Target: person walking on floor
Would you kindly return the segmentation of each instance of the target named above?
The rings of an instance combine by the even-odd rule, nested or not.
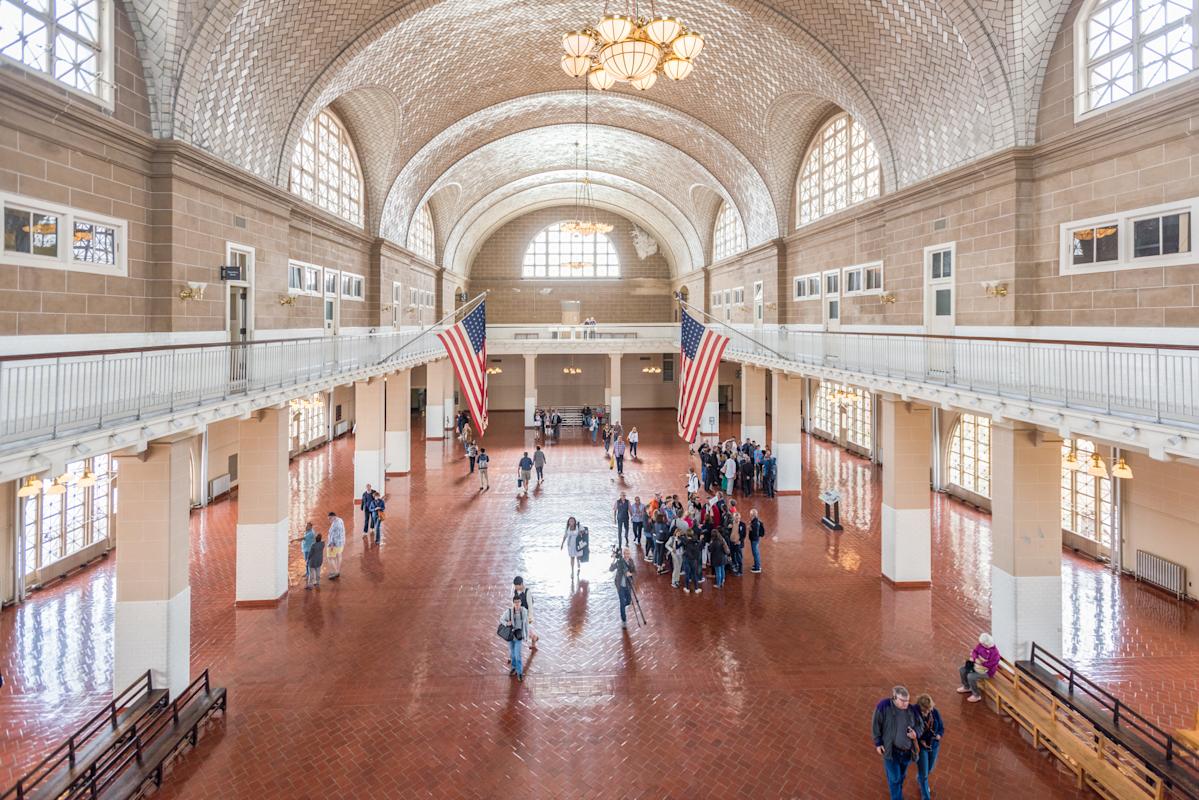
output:
[[[519,599],[527,614],[528,620],[528,638],[530,645],[530,649],[536,649],[539,638],[534,628],[534,619],[531,594],[522,577],[518,575],[513,579],[514,589],[514,599]]]
[[[624,547],[619,555],[610,566],[610,572],[614,572],[614,584],[618,592],[620,608],[621,628],[627,628],[627,618],[626,609],[632,602],[632,589],[636,566],[629,547]]]
[[[595,445],[597,438],[597,433],[599,429],[597,418],[593,415],[588,418],[587,428],[590,431],[592,444]]]
[[[581,529],[576,518],[572,516],[567,519],[565,530],[560,549],[566,548],[571,562],[571,578],[575,577],[576,569],[581,571],[581,565],[580,560],[581,550],[579,538]]]
[[[631,459],[638,460],[638,453],[639,433],[637,427],[633,426],[628,433],[627,438]]]
[[[509,649],[509,660],[511,664],[509,675],[517,677],[519,681],[523,681],[522,657],[522,644],[529,632],[528,612],[522,606],[520,598],[514,596],[509,607],[505,611],[501,617],[500,624],[511,626],[512,631],[511,637],[508,641]]]
[[[364,517],[364,521],[363,534],[369,533],[371,523],[370,508],[370,504],[372,499],[373,491],[372,485],[368,483],[361,497],[360,504]]]
[[[630,508],[630,517],[634,543],[640,545],[647,518],[646,506],[642,503],[639,496],[635,496]],[[648,546],[648,537],[646,552],[650,552],[653,548]]]
[[[940,744],[944,733],[944,726],[940,713],[935,707],[931,695],[923,694],[916,699],[916,709],[924,728],[918,740],[919,747],[918,762],[918,781],[921,793],[921,800],[931,800],[929,777],[934,768],[938,756]]]
[[[903,800],[903,787],[907,769],[918,753],[918,740],[924,729],[920,717],[909,705],[909,693],[905,686],[894,686],[891,697],[881,700],[876,706],[872,720],[872,735],[876,751],[882,756],[891,800]]]
[[[560,431],[562,423],[562,418],[560,413],[555,408],[551,413],[551,421],[553,433],[553,438],[555,442],[560,441]]]
[[[304,564],[307,570],[308,555],[317,534],[311,521],[306,523],[306,528],[301,541],[301,547]]]
[[[374,533],[374,544],[379,545],[381,541],[381,531],[382,523],[385,518],[385,505],[384,498],[377,490],[372,493],[372,518]]]
[[[631,517],[631,505],[626,496],[626,492],[621,492],[619,497],[615,502],[613,508],[613,515],[617,528],[617,545],[628,545],[629,541],[629,533]]]
[[[343,551],[345,546],[346,531],[344,521],[333,512],[328,512],[330,523],[326,539],[328,548],[329,564],[329,580],[335,580],[339,578]]]
[[[690,467],[686,476],[686,489],[688,497],[697,494],[699,490],[700,484],[699,476],[696,474],[695,469]]]
[[[528,452],[525,451],[518,463],[518,485],[523,487],[524,496],[528,497],[529,486],[532,476],[533,461],[529,456]]]
[[[758,515],[758,510],[755,508],[750,510],[750,515],[751,519],[748,528],[748,533],[751,551],[753,558],[753,565],[750,572],[757,573],[761,573],[762,569],[759,546],[760,540],[766,536],[766,530]]]
[[[625,441],[621,437],[616,437],[613,443],[613,453],[616,467],[617,475],[622,477],[623,473],[624,459],[626,448]]]
[[[602,433],[601,433],[604,446],[605,456],[610,454],[612,442],[612,430],[610,425],[605,424],[602,429]]]
[[[324,560],[325,544],[320,534],[316,534],[306,556],[306,576],[307,580],[306,589],[311,589],[315,586],[319,588],[321,568]]]
[[[469,470],[468,474],[472,474],[475,472],[477,456],[479,452],[477,446],[473,441],[467,445],[467,454],[469,465]]]
[[[546,463],[546,457],[544,452],[540,446],[536,446],[533,458],[533,463],[536,473],[537,482],[540,486],[544,479],[544,470]]]
[[[973,649],[969,658],[959,670],[961,685],[956,691],[963,694],[969,694],[968,702],[979,702],[983,699],[978,685],[980,681],[993,677],[1000,664],[1000,654],[990,634],[985,632],[980,634],[977,645]]]
[[[486,452],[486,448],[480,448],[479,454],[476,460],[476,467],[479,473],[480,485],[480,491],[489,490],[488,467],[490,459]]]

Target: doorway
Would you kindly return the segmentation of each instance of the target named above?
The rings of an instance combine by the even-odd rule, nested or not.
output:
[[[955,242],[924,248],[925,289],[924,294],[924,312],[925,332],[932,337],[952,337],[955,331],[955,293],[956,251]],[[954,340],[946,338],[928,338],[926,342],[926,372],[946,381],[954,373]]]
[[[841,299],[840,282],[840,269],[823,272],[823,285],[824,329],[830,331],[840,330],[840,303]]]
[[[323,274],[323,324],[324,332],[329,335],[336,335],[339,331],[339,291],[341,284],[341,276],[338,270],[324,269]]]
[[[760,327],[764,321],[764,290],[762,281],[757,281],[753,283],[753,319],[755,327]]]

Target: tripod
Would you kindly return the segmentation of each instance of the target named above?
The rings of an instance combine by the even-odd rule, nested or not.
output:
[[[634,611],[634,617],[640,627],[648,624],[640,604],[639,598],[636,592],[633,580],[629,576],[628,582],[631,598],[632,596]]]

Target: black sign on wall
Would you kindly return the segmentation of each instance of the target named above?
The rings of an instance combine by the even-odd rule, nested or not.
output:
[[[221,280],[226,281],[240,281],[244,280],[243,273],[243,268],[239,265],[229,266],[231,265],[222,265],[220,269]]]

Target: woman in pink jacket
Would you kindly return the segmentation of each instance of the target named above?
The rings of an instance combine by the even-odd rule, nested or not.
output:
[[[961,685],[956,692],[963,694],[970,694],[967,702],[979,702],[982,698],[978,685],[979,681],[993,677],[1000,663],[1000,654],[990,634],[985,632],[980,634],[978,643],[971,652],[970,660],[966,661],[959,670]]]

